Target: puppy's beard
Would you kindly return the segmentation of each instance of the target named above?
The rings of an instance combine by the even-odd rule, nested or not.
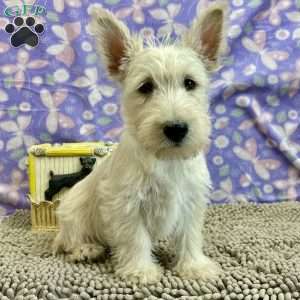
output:
[[[209,138],[203,139],[199,139],[193,144],[189,139],[181,144],[177,144],[169,141],[162,137],[160,143],[140,143],[146,151],[150,153],[155,157],[160,160],[170,160],[189,159],[197,156],[200,152],[204,151],[207,146],[209,142]]]
[[[186,160],[195,157],[200,152],[185,152],[181,151],[181,152],[168,149],[162,149],[155,154],[155,157],[160,160]]]
[[[159,149],[155,152],[155,156],[157,159],[164,160],[168,160],[189,159],[195,157],[203,149],[199,147],[191,147],[183,144],[181,145],[173,145],[168,147],[166,147]]]

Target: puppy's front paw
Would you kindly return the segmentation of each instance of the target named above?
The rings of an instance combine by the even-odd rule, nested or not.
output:
[[[186,279],[200,279],[204,280],[211,279],[216,279],[222,272],[222,270],[220,266],[216,263],[207,258],[203,259],[205,260],[196,261],[192,261],[194,260],[183,262],[177,265],[174,270],[182,277]]]
[[[160,281],[161,278],[163,273],[161,268],[160,266],[153,263],[153,264],[146,266],[135,266],[134,264],[128,268],[124,268],[124,267],[121,268],[116,270],[116,274],[123,278],[125,280],[127,280],[135,283],[144,284],[152,284]]]

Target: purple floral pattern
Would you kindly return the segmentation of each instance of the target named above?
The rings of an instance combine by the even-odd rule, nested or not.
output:
[[[91,9],[94,5],[110,9],[134,31],[138,31],[144,36],[162,36],[168,33],[181,35],[194,17],[211,1],[207,0],[101,0],[61,0],[45,1],[24,1],[27,5],[34,3],[47,6],[47,16],[38,20],[44,24],[46,29],[36,49],[25,46],[14,48],[9,45],[10,36],[3,30],[10,19],[0,15],[0,177],[0,214],[9,214],[17,208],[29,207],[25,197],[29,187],[26,175],[26,163],[27,149],[31,144],[49,142],[88,141],[103,139],[117,141],[122,130],[122,122],[119,110],[120,89],[107,78],[105,71],[95,52],[89,26]],[[300,109],[300,21],[300,0],[230,0],[228,35],[228,48],[223,67],[212,77],[211,94],[211,110],[214,127],[211,144],[208,153],[208,161],[214,184],[211,203],[232,203],[249,201],[260,202],[270,202],[299,199],[300,141],[299,113]],[[1,13],[6,6],[23,2],[11,0],[0,0]]]

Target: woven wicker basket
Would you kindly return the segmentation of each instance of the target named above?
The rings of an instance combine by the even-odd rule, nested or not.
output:
[[[97,142],[95,143],[83,143],[49,144],[44,144],[32,146],[29,150],[28,167],[30,193],[29,193],[28,197],[31,204],[31,212],[32,230],[39,230],[54,231],[58,229],[58,225],[55,212],[60,200],[68,189],[66,187],[53,197],[52,201],[45,201],[44,191],[48,188],[50,170],[54,172],[54,174],[67,174],[79,171],[81,167],[79,157],[88,156],[96,156],[96,162],[95,167],[104,156],[109,155],[116,145],[112,143]]]

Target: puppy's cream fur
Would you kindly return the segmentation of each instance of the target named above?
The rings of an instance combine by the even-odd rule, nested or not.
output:
[[[123,93],[121,108],[124,121],[124,130],[119,146],[92,173],[72,188],[61,202],[57,212],[60,228],[54,244],[55,251],[64,250],[72,260],[93,259],[102,254],[106,246],[111,247],[116,264],[116,273],[125,278],[147,283],[159,280],[161,273],[161,269],[153,257],[151,252],[157,240],[167,238],[174,243],[177,255],[174,268],[182,276],[189,278],[208,278],[216,275],[220,269],[202,253],[202,225],[211,182],[204,155],[204,150],[208,143],[211,129],[208,100],[209,73],[217,66],[224,39],[224,5],[213,5],[202,13],[183,37],[181,42],[159,44],[155,41],[148,42],[146,47],[139,37],[131,35],[127,27],[108,11],[102,10],[94,10],[92,27],[96,40],[97,49],[107,67],[109,75],[120,83]],[[177,145],[167,139],[162,130],[166,123],[179,121],[188,124],[189,131],[181,144]],[[154,90],[146,95],[138,91],[139,87],[146,81],[153,82]],[[195,89],[187,90],[183,84],[186,77],[193,79],[196,83]]]

